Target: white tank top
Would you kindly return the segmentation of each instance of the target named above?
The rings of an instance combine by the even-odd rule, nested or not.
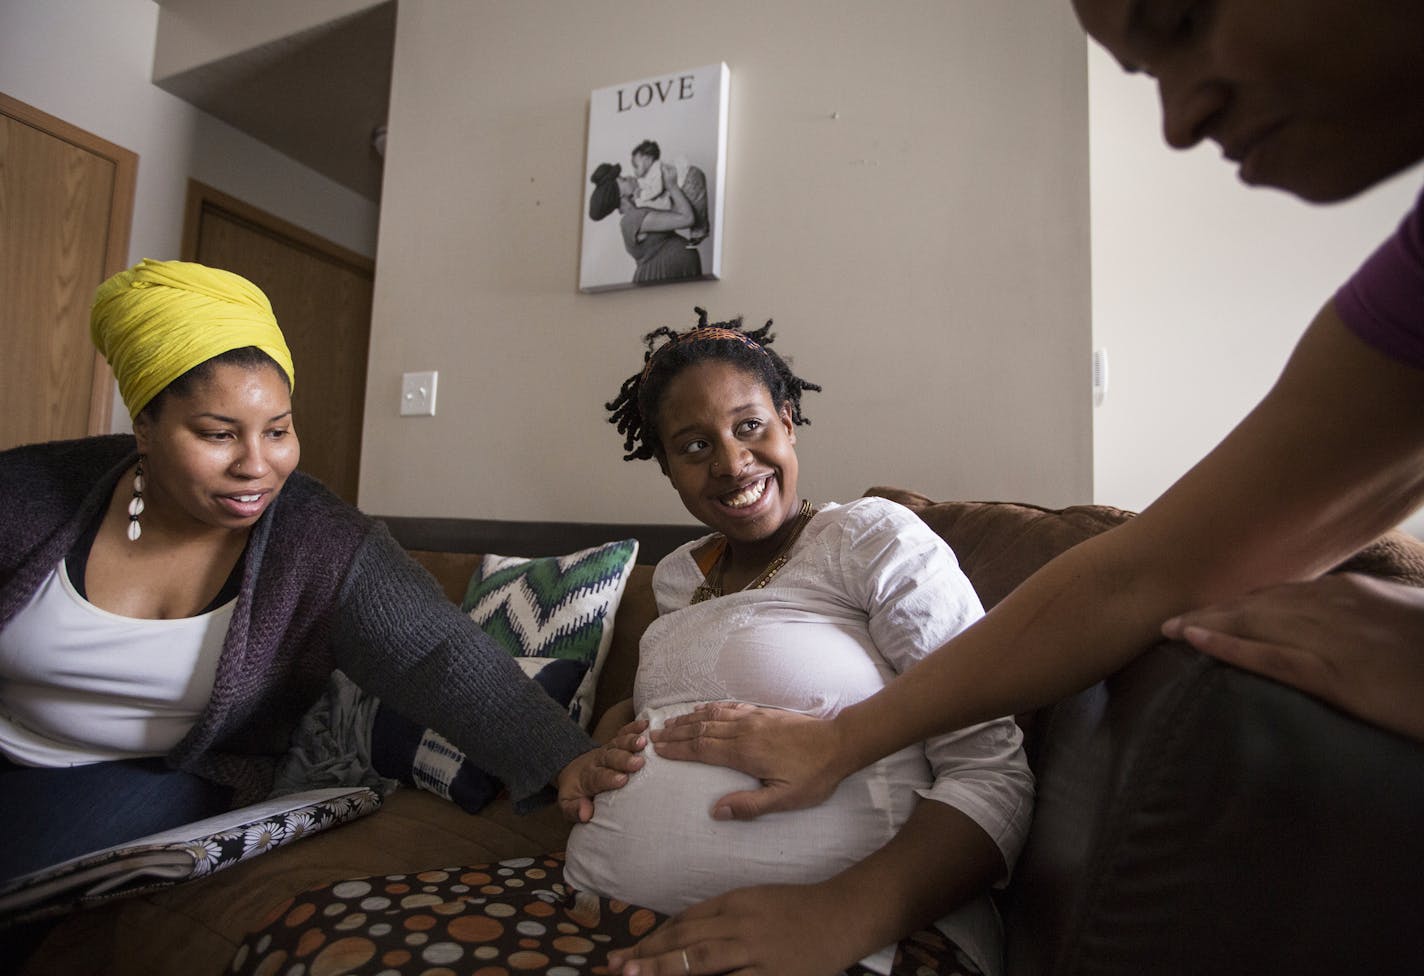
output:
[[[76,591],[61,560],[26,607],[0,632],[0,752],[14,762],[31,766],[58,767],[166,754],[190,731],[210,698],[235,599],[199,616],[172,620],[138,619],[117,615],[91,604]]]

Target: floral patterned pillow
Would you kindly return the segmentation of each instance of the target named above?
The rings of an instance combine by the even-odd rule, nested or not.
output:
[[[164,887],[205,876],[374,811],[381,805],[381,796],[372,789],[337,787],[284,795],[200,821],[86,854],[0,884],[0,927],[61,915],[75,908]]]

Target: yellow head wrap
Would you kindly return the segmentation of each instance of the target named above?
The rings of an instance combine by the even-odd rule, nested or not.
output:
[[[114,371],[123,399],[134,419],[161,390],[192,368],[229,350],[250,346],[259,348],[280,366],[294,387],[294,370],[290,354],[266,296],[253,283],[233,273],[194,263],[145,259],[131,269],[116,274],[98,287],[91,314],[91,338]]]

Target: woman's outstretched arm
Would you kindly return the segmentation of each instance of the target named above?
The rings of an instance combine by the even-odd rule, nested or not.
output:
[[[717,804],[716,816],[745,818],[820,802],[846,774],[913,741],[999,715],[1019,713],[1063,698],[1117,670],[1157,639],[1162,623],[1187,611],[1228,601],[1276,584],[1314,579],[1399,522],[1424,500],[1424,372],[1393,361],[1355,338],[1328,303],[1306,332],[1274,388],[1225,440],[1137,518],[1072,548],[1033,575],[980,621],[877,694],[827,722],[760,712],[722,707],[688,717],[652,736],[660,754],[732,766],[764,780],[763,789],[728,796]]]

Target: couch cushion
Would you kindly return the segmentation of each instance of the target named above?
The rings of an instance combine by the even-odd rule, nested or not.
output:
[[[613,642],[599,677],[595,695],[593,723],[595,727],[608,707],[632,697],[638,664],[641,635],[657,616],[657,607],[652,588],[653,566],[640,564],[633,567],[614,621]]]
[[[1306,974],[1424,972],[1424,942],[1417,933],[1417,915],[1424,898],[1424,846],[1418,827],[1424,804],[1424,747],[1357,720],[1297,690],[1219,663],[1179,643],[1162,643],[1144,653],[1107,680],[1037,713],[1042,747],[1033,765],[1038,784],[1034,824],[1005,900],[1008,973],[1059,976]]]
[[[1424,542],[1401,530],[1392,530],[1335,568],[1334,572],[1358,572],[1414,586],[1424,586]]]
[[[935,502],[919,492],[886,486],[869,487],[864,494],[888,498],[913,510],[951,546],[987,610],[998,603],[1023,580],[1060,553],[1101,532],[1134,518],[1134,512],[1108,506],[1084,505],[1053,509],[1021,503],[964,501]],[[1424,543],[1403,531],[1393,529],[1335,568],[1334,572],[1357,572],[1424,587]]]
[[[424,550],[408,550],[409,554],[433,576],[449,598],[451,602],[458,605],[462,599],[472,576],[478,570],[482,553],[466,553]]]
[[[884,486],[868,488],[865,494],[888,498],[912,509],[949,544],[987,609],[994,606],[1027,577],[1057,555],[1088,538],[1128,520],[1134,513],[1106,506],[1075,506],[1057,510],[1021,503],[964,501],[936,502],[917,492]]]

